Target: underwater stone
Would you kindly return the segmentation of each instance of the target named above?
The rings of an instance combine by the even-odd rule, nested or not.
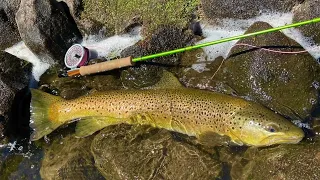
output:
[[[298,180],[303,179],[308,180],[319,179],[320,173],[320,143],[319,137],[311,142],[304,142],[297,144],[285,145],[285,144],[274,147],[268,148],[251,148],[246,151],[242,159],[240,159],[236,162],[231,170],[232,179],[283,179]]]
[[[79,42],[82,38],[81,34],[77,27],[77,26],[69,12],[63,4],[52,0],[44,0],[40,1],[34,0],[21,0],[20,8],[16,14],[16,20],[20,34],[22,39],[26,45],[35,55],[39,56],[40,60],[47,63],[58,63],[63,64],[64,56],[69,47],[74,43]]]
[[[222,166],[220,162],[213,155],[200,150],[194,146],[184,142],[175,140],[169,131],[156,129],[146,126],[132,126],[123,124],[123,125],[108,127],[101,131],[93,140],[91,148],[97,166],[106,179],[214,179],[219,176]]]
[[[92,155],[90,152],[90,145],[93,138],[75,138],[74,135],[68,135],[62,138],[55,137],[52,143],[45,148],[45,153],[40,171],[41,177],[46,180],[49,179],[64,179],[77,179],[81,180],[92,179],[104,179],[94,165],[94,160]]]
[[[303,119],[310,115],[317,103],[318,91],[312,84],[320,81],[318,75],[320,71],[319,65],[316,61],[309,53],[291,54],[285,54],[270,52],[244,46],[236,46],[242,43],[269,48],[280,51],[300,51],[304,49],[296,42],[290,39],[280,32],[274,32],[254,37],[250,37],[239,41],[231,50],[228,58],[224,63],[221,68],[213,79],[225,83],[235,90],[239,96],[245,96],[266,106],[281,114],[289,117],[293,119]],[[264,29],[272,28],[269,24],[262,22],[256,22],[248,29],[246,33],[255,32]]]
[[[320,7],[319,9],[320,0],[309,0],[305,1],[294,9],[294,13],[293,22],[298,22],[320,17]],[[303,26],[297,27],[303,34],[304,35],[311,38],[312,39],[317,43],[320,44],[320,30],[319,32],[320,27],[320,23],[318,22],[319,23],[310,24],[306,26]]]

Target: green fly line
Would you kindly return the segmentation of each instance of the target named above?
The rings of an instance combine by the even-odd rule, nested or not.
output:
[[[272,28],[256,32],[250,33],[232,37],[222,39],[205,43],[200,44],[177,49],[163,52],[145,56],[134,58],[133,57],[132,62],[138,62],[147,60],[155,58],[160,57],[166,56],[183,52],[200,48],[217,44],[230,41],[237,40],[252,36],[256,36],[259,35],[273,32],[294,27],[302,26],[307,24],[311,24],[315,23],[320,22],[320,17],[310,20],[304,21],[287,25],[282,26],[274,28]]]

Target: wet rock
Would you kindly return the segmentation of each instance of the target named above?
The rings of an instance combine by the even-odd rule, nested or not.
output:
[[[239,96],[245,96],[258,102],[280,113],[293,119],[303,119],[310,115],[318,101],[318,89],[313,85],[319,81],[318,75],[320,71],[319,66],[315,59],[309,53],[291,54],[284,54],[265,51],[240,45],[241,43],[265,47],[280,51],[300,51],[301,49],[298,43],[287,37],[280,32],[272,33],[244,39],[239,41],[236,46],[231,49],[229,57],[224,63],[221,68],[213,79],[225,83],[235,90]],[[267,23],[257,22],[248,29],[246,33],[255,32],[264,29],[272,28]]]
[[[0,38],[0,50],[3,50],[13,45],[21,40],[20,36],[15,19],[15,14],[19,7],[20,1],[21,0],[11,0],[13,1],[8,0],[4,0],[0,2],[0,33],[1,31]]]
[[[231,169],[232,178],[235,179],[286,179],[295,180],[304,179],[308,180],[317,179],[320,175],[320,143],[319,138],[313,142],[304,142],[299,144],[293,145],[280,145],[275,147],[269,148],[265,148],[257,149],[253,148],[247,150],[243,158],[236,163],[235,168]]]
[[[175,140],[168,131],[156,129],[145,126],[138,126],[120,125],[106,128],[96,135],[92,143],[92,152],[94,155],[95,162],[100,171],[106,179],[213,179],[219,176],[221,169],[221,163],[217,161],[213,155],[204,152],[189,144]]]
[[[94,165],[94,160],[90,152],[90,146],[91,138],[75,138],[72,134],[62,138],[55,138],[52,143],[45,148],[45,154],[42,163],[40,171],[41,177],[44,179],[104,179]]]
[[[127,48],[121,52],[121,57],[128,57],[126,56],[139,57],[149,55],[162,52],[179,48],[185,46],[192,36],[189,31],[183,31],[175,27],[167,26],[159,29],[152,35],[150,39],[147,39],[132,46]],[[131,88],[140,88],[149,86],[153,85],[160,80],[162,75],[162,71],[163,67],[173,67],[179,64],[179,59],[180,55],[175,54],[177,55],[173,55],[162,57],[147,61],[144,61],[140,63],[136,63],[136,66],[121,71],[121,78],[123,82],[124,86]]]
[[[22,40],[25,42],[26,46],[44,62],[49,63],[63,63],[64,56],[69,47],[74,43],[80,41],[82,37],[70,13],[66,10],[66,6],[62,2],[58,2],[51,0],[38,1],[36,0],[22,0],[18,11],[16,15],[16,20]]]
[[[130,26],[141,20],[144,27],[144,34],[148,36],[153,34],[154,30],[156,30],[160,27],[164,25],[176,25],[180,29],[186,28],[188,26],[191,15],[197,6],[199,1],[197,0],[190,0],[186,1],[182,0],[154,1],[137,0],[133,0],[129,2],[124,0],[84,0],[84,9],[82,17],[96,21],[101,23],[110,31],[116,34],[118,34],[126,30]]]
[[[1,53],[0,51],[0,115],[6,120],[1,122],[3,122],[7,123],[9,119],[9,115],[11,110],[10,108],[14,100],[16,94],[21,90],[27,86],[28,86],[29,81],[29,77],[31,73],[31,65],[26,63],[26,62],[10,54],[2,51]]]
[[[141,64],[139,66],[135,67],[131,67],[121,72],[121,81],[123,85],[125,88],[134,89],[138,89],[154,85],[155,84],[161,79],[162,75],[162,69],[159,67],[151,65]]]
[[[275,0],[265,0],[261,1],[249,0],[242,1],[226,0],[201,0],[202,5],[203,15],[208,19],[214,21],[212,22],[218,21],[223,18],[246,19],[254,17],[259,15],[263,13],[280,12],[291,12],[291,10],[295,5],[299,4],[301,0],[285,0],[281,1]]]
[[[73,99],[86,94],[90,93],[91,90],[103,91],[120,89],[124,87],[123,86],[120,79],[115,75],[100,75],[102,74],[92,76],[76,77],[61,77],[59,76],[61,68],[59,65],[51,68],[44,74],[41,76],[39,84],[41,88],[44,88],[66,99]]]
[[[315,18],[320,17],[320,10],[319,6],[320,2],[319,0],[306,0],[308,1],[304,1],[301,5],[297,6],[298,7],[294,9],[294,13],[293,22],[298,22],[308,20]],[[320,34],[319,30],[320,28],[320,24],[318,23],[313,23],[315,24],[310,24],[306,26],[297,27],[303,34],[304,35],[311,38],[312,39],[317,43],[320,44]]]
[[[214,79],[216,75],[221,68],[221,66],[225,60],[221,57],[216,58],[214,61],[207,61],[207,58],[202,50],[198,50],[184,53],[181,59],[181,64],[186,66],[178,71],[177,75],[178,75],[180,81],[184,86],[192,88],[203,89],[209,90],[226,94],[233,95],[237,95],[237,92],[225,82]]]

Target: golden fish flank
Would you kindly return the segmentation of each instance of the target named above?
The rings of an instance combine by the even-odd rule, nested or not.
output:
[[[202,135],[213,133],[230,137],[231,141],[240,145],[265,146],[282,143],[297,143],[302,139],[304,135],[303,131],[284,118],[261,105],[238,98],[218,93],[192,89],[182,88],[168,89],[131,90],[111,91],[103,93],[97,93],[72,100],[63,100],[62,98],[53,96],[38,90],[32,90],[32,122],[30,125],[34,130],[31,139],[37,140],[50,133],[61,125],[70,122],[75,119],[79,119],[76,129],[76,135],[81,137],[90,135],[106,126],[123,123],[134,124],[147,124],[155,127],[162,128],[201,138]]]

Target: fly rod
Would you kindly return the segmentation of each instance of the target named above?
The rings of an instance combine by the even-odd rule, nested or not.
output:
[[[78,68],[72,69],[68,72],[68,76],[82,75],[82,76],[90,74],[102,72],[120,68],[124,67],[133,66],[135,62],[140,62],[156,58],[175,54],[184,52],[209,46],[222,43],[245,38],[258,35],[265,34],[290,28],[316,23],[320,22],[320,17],[313,19],[296,23],[286,25],[255,32],[231,37],[200,44],[195,45],[163,52],[145,56],[133,58],[131,56],[114,60],[104,62],[86,66],[82,66]],[[80,55],[74,57],[88,57],[88,55],[78,56]],[[82,59],[79,63],[86,61]],[[85,49],[87,48],[82,47]],[[66,57],[65,62],[66,64]]]

